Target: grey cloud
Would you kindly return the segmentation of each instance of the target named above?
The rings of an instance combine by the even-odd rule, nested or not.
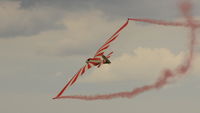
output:
[[[94,1],[90,0],[55,0],[57,1],[53,0],[20,0],[21,2],[21,8],[26,8],[24,9],[36,7],[39,6],[39,7],[46,6],[56,7],[57,8],[70,10],[83,9],[89,8],[90,3],[91,5],[94,4]]]
[[[180,16],[179,10],[177,10],[177,5],[179,0],[131,0],[66,0],[56,0],[58,1],[52,0],[21,0],[21,6],[24,8],[28,8],[36,6],[42,6],[46,5],[64,9],[66,10],[75,11],[80,10],[78,11],[87,10],[92,10],[94,9],[101,10],[111,17],[137,17],[146,17],[162,19],[170,19],[175,17]],[[196,4],[200,3],[197,1],[195,1],[195,5]],[[198,10],[195,11],[198,12]]]
[[[18,3],[20,2],[16,2],[10,3],[12,2],[3,4],[0,8],[1,8],[0,17],[1,15],[0,22],[1,26],[0,27],[0,38],[12,38],[22,36],[30,36],[40,34],[38,33],[50,30],[65,29],[65,26],[60,22],[63,17],[63,14],[58,10],[48,7],[42,8],[44,7],[39,8],[27,9],[21,9]]]
[[[25,10],[30,12],[30,14],[28,15],[34,15],[28,20],[27,25],[22,22],[22,20],[27,17],[23,15],[22,14],[22,18],[18,20],[14,20],[18,22],[11,24],[5,28],[1,29],[0,36],[1,37],[8,37],[25,36],[34,35],[47,30],[54,29],[64,28],[65,27],[61,24],[57,24],[63,17],[63,16],[67,14],[67,12],[77,12],[93,10],[98,10],[103,11],[103,12],[110,21],[114,19],[121,18],[133,17],[134,18],[149,18],[164,19],[166,20],[181,16],[181,14],[177,8],[177,4],[179,0],[125,0],[71,0],[9,0],[12,1],[17,1],[21,4],[19,10]],[[35,15],[31,12],[33,9],[37,9],[39,14],[39,12],[43,9],[47,7],[52,9],[51,10],[47,10],[48,15],[42,16]],[[197,16],[199,13],[199,9],[197,4],[200,4],[199,1],[194,1],[195,6],[195,10],[194,12]]]
[[[55,20],[49,20],[41,19],[37,20],[38,19],[34,20],[28,20],[29,23],[25,24],[24,25],[23,21],[19,21],[18,23],[7,26],[5,27],[7,28],[1,28],[4,29],[0,31],[0,38],[12,38],[20,36],[28,36],[35,35],[41,32],[53,29],[61,29],[66,28],[63,25],[59,24],[51,23]]]

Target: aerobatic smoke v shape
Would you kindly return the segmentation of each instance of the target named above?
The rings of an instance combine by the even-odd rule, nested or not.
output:
[[[183,75],[187,73],[191,67],[194,59],[194,49],[196,41],[196,35],[195,31],[200,27],[200,24],[196,23],[193,18],[190,14],[192,7],[191,3],[189,1],[181,3],[180,8],[186,20],[186,22],[168,22],[159,20],[145,19],[141,19],[129,18],[125,24],[123,25],[124,27],[122,28],[125,28],[129,21],[135,21],[144,22],[148,23],[161,25],[166,26],[173,26],[186,27],[190,29],[190,34],[189,41],[190,39],[189,46],[189,50],[188,55],[183,63],[174,69],[173,70],[165,69],[162,71],[162,75],[160,77],[155,83],[136,88],[131,91],[120,92],[116,93],[108,94],[104,94],[89,96],[80,95],[62,96],[57,97],[56,99],[60,99],[65,98],[72,99],[91,100],[101,100],[105,99],[105,100],[109,99],[120,98],[131,98],[137,95],[150,90],[154,89],[158,89],[169,83],[169,80],[175,77],[178,77]],[[118,33],[123,29],[119,29],[118,31],[117,29],[117,33]]]

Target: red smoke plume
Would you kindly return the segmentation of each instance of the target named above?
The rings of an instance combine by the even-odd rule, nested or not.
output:
[[[180,8],[182,12],[184,17],[185,17],[186,21],[185,23],[177,22],[167,22],[159,20],[145,19],[139,19],[129,18],[126,25],[128,24],[128,21],[135,21],[144,22],[148,23],[161,25],[168,26],[173,26],[188,27],[190,30],[190,35],[189,40],[190,38],[189,47],[189,51],[188,56],[187,56],[185,61],[179,66],[173,70],[165,69],[160,77],[155,83],[136,88],[131,91],[108,94],[105,94],[89,96],[77,95],[65,96],[61,96],[56,99],[66,98],[71,99],[91,100],[107,99],[120,98],[131,98],[137,95],[142,93],[153,89],[157,89],[162,87],[167,84],[168,84],[170,78],[177,77],[187,73],[190,68],[191,68],[192,62],[194,58],[194,48],[196,40],[196,32],[195,34],[196,29],[200,27],[200,25],[194,21],[193,17],[190,14],[190,13],[192,6],[189,2],[183,2],[180,6]],[[121,29],[117,31],[119,32],[123,29]]]

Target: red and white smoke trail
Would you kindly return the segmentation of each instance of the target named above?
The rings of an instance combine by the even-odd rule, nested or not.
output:
[[[132,90],[132,91],[121,92],[109,94],[105,94],[89,96],[80,95],[62,96],[58,97],[57,99],[67,98],[70,99],[90,100],[101,100],[105,99],[105,100],[117,98],[131,98],[135,96],[150,90],[154,89],[158,89],[168,84],[170,79],[175,78],[173,77],[178,77],[187,73],[191,67],[194,59],[194,49],[196,41],[196,34],[195,32],[200,26],[199,24],[195,22],[193,18],[190,14],[190,13],[192,6],[189,2],[183,2],[180,6],[180,8],[182,12],[184,17],[185,17],[186,21],[185,23],[177,22],[167,22],[159,20],[145,19],[141,19],[129,18],[128,20],[117,32],[118,33],[124,28],[125,28],[128,23],[128,21],[132,21],[144,22],[148,23],[161,25],[168,26],[175,26],[186,27],[190,29],[190,34],[189,41],[190,39],[189,46],[189,51],[188,55],[183,63],[176,68],[172,70],[167,69],[163,70],[163,72],[159,79],[154,83],[149,85],[142,86]]]

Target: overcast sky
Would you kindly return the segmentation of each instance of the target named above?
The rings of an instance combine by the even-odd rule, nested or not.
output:
[[[0,101],[0,113],[86,113],[100,113],[104,112],[115,113],[179,113],[199,113],[200,97],[199,99],[200,91],[200,53],[200,46],[196,45],[196,54],[192,69],[183,77],[172,80],[170,84],[159,90],[153,90],[129,99],[120,99],[96,101],[65,100],[51,100],[72,76],[84,65],[86,59],[92,56],[95,52],[103,43],[107,39],[126,21],[128,17],[139,18],[147,18],[172,21],[184,21],[180,11],[177,6],[181,0],[0,0]],[[106,65],[99,68],[95,68],[87,72],[84,76],[80,77],[75,85],[65,92],[65,95],[74,94],[85,94],[89,95],[94,94],[100,94],[124,91],[129,91],[140,86],[153,83],[166,68],[174,69],[183,62],[187,51],[188,37],[189,33],[188,29],[179,27],[168,27],[141,23],[130,21],[129,25],[123,30],[118,38],[112,45],[108,52],[112,50],[114,53],[111,59],[111,65]],[[193,15],[197,20],[200,16],[200,0],[191,0],[193,3]],[[199,29],[196,34],[199,38]]]

